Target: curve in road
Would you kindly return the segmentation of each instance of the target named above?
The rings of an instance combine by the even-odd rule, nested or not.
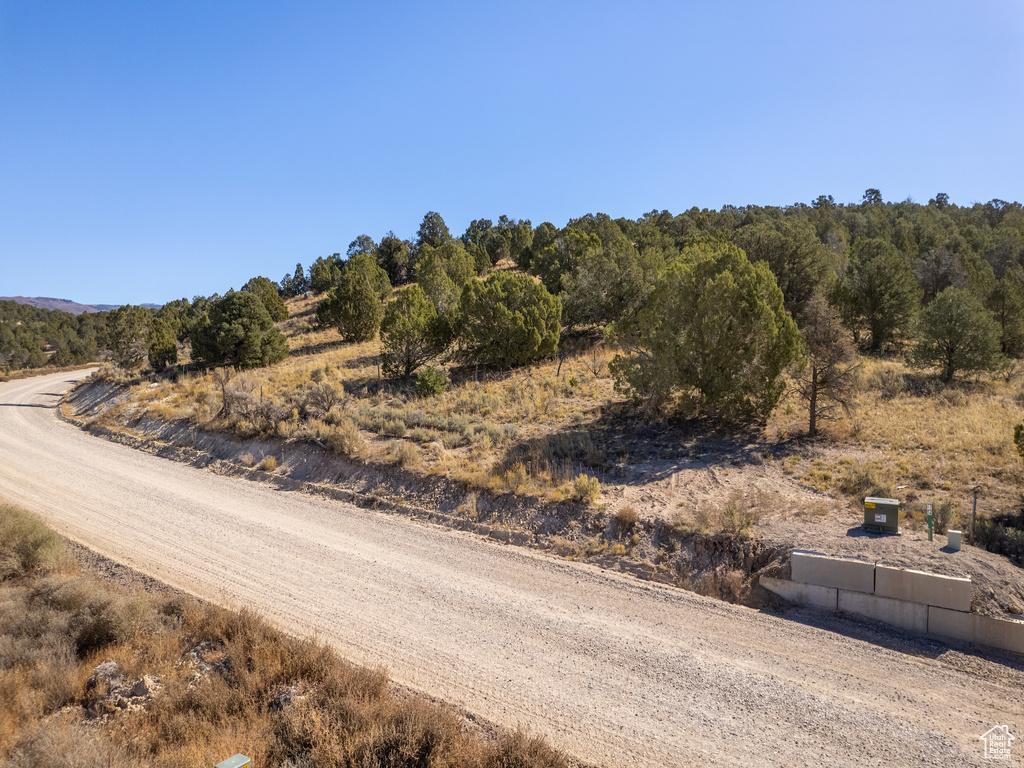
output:
[[[0,384],[0,497],[37,512],[63,534],[107,556],[206,599],[253,607],[291,631],[329,641],[354,662],[386,666],[394,679],[509,727],[525,726],[583,760],[604,765],[668,766],[869,765],[934,766],[984,764],[979,735],[999,723],[1022,735],[1021,667],[950,652],[929,641],[866,642],[840,620],[831,628],[793,621],[423,523],[199,470],[94,437],[55,418],[56,403],[83,373],[54,375]]]

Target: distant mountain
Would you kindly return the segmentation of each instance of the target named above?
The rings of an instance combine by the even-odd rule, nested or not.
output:
[[[70,300],[47,297],[31,297],[16,296],[12,297],[0,297],[0,301],[12,301],[33,306],[38,308],[62,311],[77,315],[87,312],[100,312],[115,309],[123,305],[111,305],[107,304],[85,305]],[[159,304],[145,303],[142,307],[157,309],[163,306]]]

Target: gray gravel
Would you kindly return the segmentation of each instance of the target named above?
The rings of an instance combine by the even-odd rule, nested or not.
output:
[[[386,666],[394,679],[509,727],[525,726],[583,760],[606,765],[679,766],[700,765],[937,766],[984,765],[979,735],[1001,723],[1024,740],[1023,666],[1016,657],[976,655],[864,625],[792,610],[780,617],[418,522],[194,469],[97,438],[56,419],[52,406],[80,374],[61,374],[0,384],[0,497],[41,513],[66,536],[170,585],[223,604],[254,607],[288,630],[329,641],[354,662]]]

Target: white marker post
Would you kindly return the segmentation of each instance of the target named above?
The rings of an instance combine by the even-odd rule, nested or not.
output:
[[[933,541],[933,530],[932,503],[927,503],[927,520],[929,535],[929,541]]]

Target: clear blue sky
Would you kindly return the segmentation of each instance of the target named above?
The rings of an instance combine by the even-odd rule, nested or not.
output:
[[[942,190],[957,204],[1024,199],[1024,4],[1018,0],[848,2],[432,2],[193,2],[0,0],[0,295],[42,295],[93,303],[159,302],[235,288],[259,273],[276,280],[296,265],[346,248],[358,234],[413,236],[425,212],[438,210],[456,235],[473,219],[509,216],[557,224],[591,211],[635,218],[652,209],[720,208],[723,204],[786,205],[831,193],[839,202],[859,202],[866,187],[880,188],[885,199],[926,201]]]

